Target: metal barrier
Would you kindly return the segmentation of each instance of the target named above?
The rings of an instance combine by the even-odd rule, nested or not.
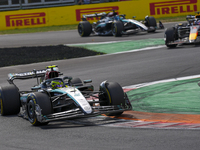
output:
[[[27,9],[39,8],[50,7],[65,6],[69,5],[73,5],[77,4],[77,0],[0,0],[0,11],[12,10]]]
[[[0,0],[0,11],[18,10],[23,9],[31,9],[40,8],[53,7],[64,6],[73,5],[77,5],[79,1],[80,0]],[[91,0],[91,4],[102,3],[109,2],[124,1],[122,0]]]

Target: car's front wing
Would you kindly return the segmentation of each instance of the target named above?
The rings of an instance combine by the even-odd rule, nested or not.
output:
[[[199,35],[195,41],[189,41],[189,37],[183,38],[184,39],[180,39],[173,41],[172,41],[166,44],[169,44],[167,45],[180,44],[189,44],[200,43],[200,38]],[[165,38],[165,40],[166,40],[166,39]]]
[[[37,116],[37,120],[40,122],[49,122],[59,120],[70,119],[84,117],[91,117],[96,116],[102,114],[115,113],[122,112],[127,110],[131,110],[132,108],[131,106],[126,108],[122,106],[118,105],[114,105],[116,106],[92,106],[92,108],[93,112],[89,114],[85,114],[80,108],[73,109],[66,111],[61,112],[48,115],[43,116],[42,114],[41,116],[41,112],[36,112]]]

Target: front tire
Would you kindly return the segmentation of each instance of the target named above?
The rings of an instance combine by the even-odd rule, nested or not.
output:
[[[169,48],[174,48],[178,45],[176,44],[170,44],[168,43],[172,42],[176,40],[176,32],[174,27],[169,27],[171,28],[167,28],[167,30],[165,32],[165,45]]]
[[[78,32],[81,37],[89,36],[92,32],[92,25],[87,21],[81,21],[78,25]]]
[[[123,27],[123,23],[121,21],[117,21],[112,24],[112,29],[111,27],[112,31],[113,36],[118,37],[122,36]]]
[[[18,90],[16,86],[14,85],[7,85],[9,86],[1,87],[0,88],[0,95],[1,115],[5,116],[6,115],[14,115],[19,113],[20,111],[20,95]]]
[[[49,97],[44,93],[35,92],[37,93],[33,93],[29,95],[27,102],[26,108],[28,119],[31,124],[35,126],[44,125],[48,124],[48,122],[46,122],[42,123],[38,121],[36,112],[35,111],[37,108],[39,106],[41,110],[41,114],[44,116],[45,115],[51,114],[53,112],[52,109],[52,104]]]
[[[156,19],[154,17],[150,16],[149,17],[145,17],[145,23],[146,21],[145,25],[150,28],[151,27],[155,28],[152,30],[147,31],[150,32],[155,32],[157,27]]]
[[[121,86],[116,82],[106,82],[105,85],[105,89],[101,89],[101,88],[100,86],[100,90],[103,90],[104,94],[103,99],[100,98],[100,101],[105,101],[105,103],[103,104],[110,105],[116,105],[125,106],[125,97],[124,99],[125,95],[124,92]],[[111,113],[105,114],[108,116],[118,116],[122,114],[123,112],[122,110],[121,112],[115,113]]]

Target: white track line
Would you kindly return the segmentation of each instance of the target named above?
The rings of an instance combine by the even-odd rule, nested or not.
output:
[[[96,42],[88,43],[84,43],[70,44],[64,44],[64,46],[73,46],[86,45],[90,45],[95,44],[93,45],[100,44],[107,44],[114,43],[123,42],[132,41],[130,40],[126,40],[122,41],[116,41],[102,42]]]
[[[134,41],[132,40],[123,40],[121,41],[115,41],[101,42],[97,42],[83,43],[69,44],[64,44],[64,46],[73,46],[86,45],[90,45],[95,44],[93,45],[100,44],[104,44],[117,43],[125,42]],[[164,39],[162,38],[153,38],[156,39]],[[139,39],[138,41],[140,41]],[[145,40],[146,40],[146,39],[145,38]]]
[[[194,76],[189,76],[185,77],[175,78],[163,80],[151,82],[143,83],[140,84],[127,86],[123,87],[123,89],[126,89],[139,88],[152,85],[160,83],[163,83],[175,81],[188,80],[189,79],[200,78],[200,75],[192,75]]]

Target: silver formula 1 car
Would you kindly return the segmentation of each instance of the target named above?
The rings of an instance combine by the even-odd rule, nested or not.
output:
[[[196,15],[190,15],[186,16],[187,23],[183,23],[177,24],[173,27],[167,28],[167,30],[165,32],[164,37],[165,41],[165,45],[170,48],[174,48],[175,47],[179,44],[193,44],[200,43],[200,12],[196,12]]]
[[[113,12],[105,13],[91,14],[87,15],[83,15],[82,21],[78,24],[78,32],[81,37],[89,36],[90,34],[99,35],[107,35],[120,36],[124,34],[130,34],[135,33],[140,31],[155,32],[155,31],[157,28],[157,24],[155,18],[151,16],[146,16],[144,21],[138,21],[134,19],[135,17],[134,15],[133,19],[126,19],[124,14],[122,15],[118,15],[114,10]],[[100,18],[97,22],[93,22],[91,25],[89,21],[86,20],[89,18]],[[160,28],[164,28],[163,24],[160,22],[159,21],[159,26]]]
[[[63,74],[58,71],[57,66],[49,66],[45,69],[32,71],[23,73],[12,73],[8,74],[8,81],[11,85],[0,87],[0,95],[1,115],[12,115],[17,114],[29,120],[30,123],[35,126],[47,124],[52,121],[75,118],[96,116],[101,114],[112,115],[116,116],[122,114],[124,111],[133,109],[127,96],[123,91],[122,87],[116,82],[111,82],[103,81],[100,85],[99,91],[94,91],[93,85],[89,84],[93,81],[91,80],[84,80],[83,82],[78,78],[66,77],[68,76],[60,77]],[[32,78],[37,78],[37,85],[31,87],[31,90],[24,91],[20,91],[18,87],[14,84],[14,80],[17,79],[26,80]]]

